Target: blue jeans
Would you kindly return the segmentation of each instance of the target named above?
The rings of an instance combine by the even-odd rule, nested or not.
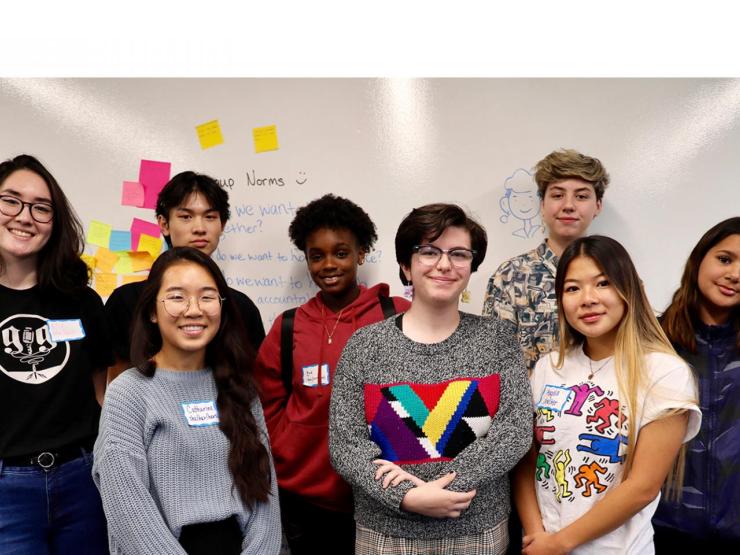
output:
[[[6,467],[0,458],[0,552],[4,555],[47,555],[51,554],[100,555],[108,553],[107,528],[99,494],[91,476],[92,453],[85,453],[78,458],[46,471],[38,466]]]

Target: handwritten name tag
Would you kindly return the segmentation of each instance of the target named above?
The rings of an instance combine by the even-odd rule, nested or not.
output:
[[[315,387],[318,385],[318,364],[311,365],[305,366],[302,369],[302,382],[304,386]],[[328,385],[329,381],[329,367],[327,363],[323,363],[321,366],[321,385]]]
[[[86,334],[80,319],[66,319],[64,320],[48,320],[47,324],[50,334],[50,338],[52,341],[59,342],[77,340],[85,338]]]
[[[189,426],[194,427],[199,427],[214,426],[219,424],[219,418],[215,400],[208,401],[202,401],[182,402],[181,405],[185,418]]]
[[[546,385],[537,404],[537,408],[561,412],[570,397],[574,392],[568,388],[551,385]]]

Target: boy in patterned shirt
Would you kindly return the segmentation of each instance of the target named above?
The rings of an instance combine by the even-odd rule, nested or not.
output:
[[[576,238],[586,235],[589,225],[602,209],[602,198],[610,178],[601,161],[568,148],[552,152],[536,164],[535,178],[541,203],[541,213],[549,235],[533,250],[505,261],[489,280],[483,307],[483,316],[495,315],[500,318],[512,321],[516,326],[518,339],[524,354],[525,362],[530,373],[541,355],[557,349],[558,335],[557,310],[554,285],[558,258],[565,248]]]

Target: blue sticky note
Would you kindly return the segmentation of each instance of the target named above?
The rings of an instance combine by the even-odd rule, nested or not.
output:
[[[131,251],[131,231],[113,230],[110,235],[109,250],[112,251]]]

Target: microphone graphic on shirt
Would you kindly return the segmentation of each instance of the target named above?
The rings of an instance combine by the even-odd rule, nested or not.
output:
[[[41,371],[37,370],[37,366],[42,363],[56,344],[49,341],[47,330],[46,326],[42,326],[35,330],[29,326],[25,326],[22,331],[13,326],[2,330],[2,338],[6,353],[23,363],[31,366],[31,372],[26,378],[26,380],[37,379],[41,378],[46,379],[47,376]]]

